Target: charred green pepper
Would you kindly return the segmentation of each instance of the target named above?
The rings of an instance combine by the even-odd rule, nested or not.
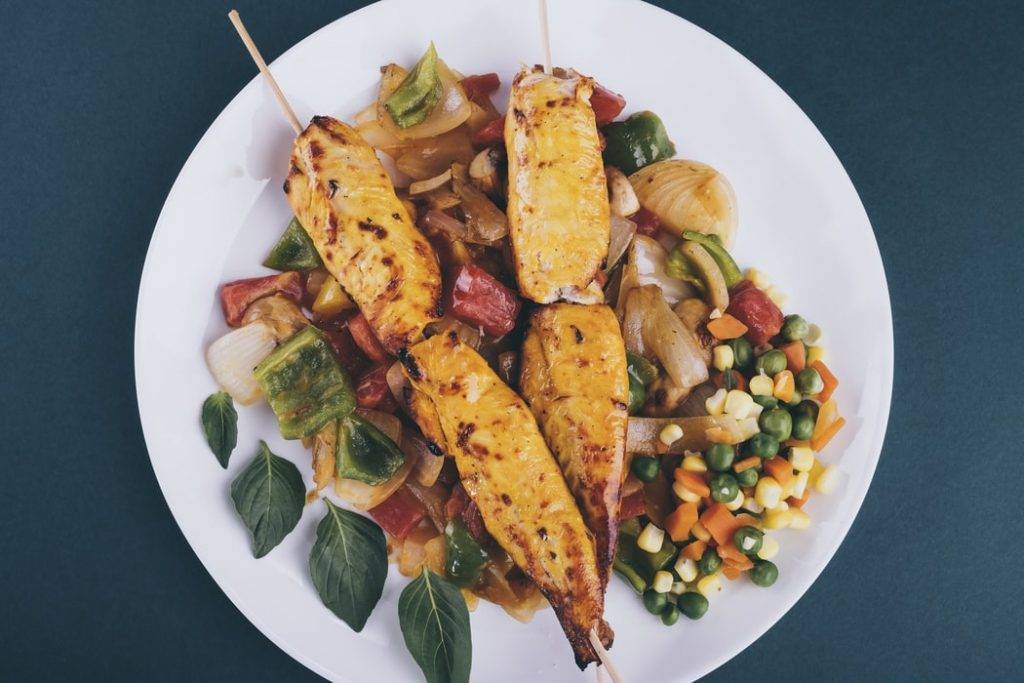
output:
[[[709,254],[718,266],[723,276],[726,286],[731,289],[743,279],[742,273],[734,260],[725,248],[718,235],[701,233],[687,230],[683,232],[683,239],[699,243]]]
[[[322,261],[311,239],[297,218],[293,218],[263,263],[266,267],[281,271],[305,271],[314,269],[322,266]]]
[[[432,42],[426,52],[401,83],[384,102],[384,106],[397,126],[404,129],[423,122],[428,116],[440,99],[443,89],[437,67],[438,57]]]
[[[463,522],[459,519],[453,519],[445,526],[445,573],[450,580],[457,585],[464,588],[472,587],[479,581],[484,567],[489,558],[486,552],[470,533]]]
[[[632,115],[623,121],[610,123],[602,129],[606,142],[606,146],[603,155],[605,163],[616,167],[628,175],[654,162],[672,157],[675,153],[675,149],[660,118],[651,111],[643,111]]]
[[[308,326],[276,349],[254,369],[254,375],[278,419],[282,436],[287,439],[298,439],[313,435],[328,423],[350,414],[355,406],[355,395],[348,378],[338,362],[325,335],[317,328]]]
[[[677,246],[669,254],[666,260],[665,273],[669,276],[684,281],[693,286],[703,295],[706,290],[705,283],[681,249]]]
[[[645,403],[647,394],[645,389],[657,378],[657,368],[643,356],[627,351],[627,371],[629,383],[629,393],[628,414],[635,414]]]
[[[648,567],[642,557],[643,552],[636,545],[636,540],[639,533],[639,527],[631,534],[625,522],[620,528],[616,555],[613,564],[614,571],[618,574],[639,594],[643,594],[653,579],[653,573]],[[628,521],[635,523],[636,519]]]
[[[355,480],[374,486],[381,484],[389,479],[404,465],[406,456],[392,440],[375,426],[358,415],[353,413],[339,420],[336,448],[336,468],[338,477]]]

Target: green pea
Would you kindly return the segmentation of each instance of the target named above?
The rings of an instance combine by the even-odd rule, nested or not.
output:
[[[673,626],[679,619],[681,612],[675,605],[669,604],[661,614],[662,623],[668,626]]]
[[[646,609],[651,613],[655,615],[660,615],[668,604],[668,598],[666,594],[658,592],[652,589],[647,589],[643,595],[643,602]]]
[[[758,395],[754,395],[753,398],[754,402],[766,409],[770,409],[778,407],[779,403],[778,399],[772,396]]]
[[[751,454],[766,459],[773,457],[778,453],[780,445],[779,440],[770,434],[761,432],[750,438],[747,443],[747,451]]]
[[[737,549],[748,555],[756,555],[762,546],[763,538],[763,534],[760,530],[753,526],[748,525],[737,529],[733,537],[733,542]]]
[[[729,341],[728,345],[732,348],[734,357],[734,363],[735,367],[745,370],[749,369],[753,366],[754,358],[753,349],[749,341],[742,337],[737,338]]]
[[[705,454],[705,460],[709,468],[718,472],[724,472],[728,470],[733,463],[735,456],[735,450],[731,445],[718,443],[710,445]]]
[[[795,378],[795,386],[797,390],[803,394],[814,395],[820,393],[824,388],[824,383],[818,371],[813,368],[806,368],[798,373]]]
[[[643,482],[652,482],[657,478],[660,466],[658,460],[653,457],[637,457],[632,461],[631,468],[634,475]]]
[[[776,349],[772,349],[758,357],[754,368],[759,371],[763,370],[766,375],[773,377],[787,368],[787,360],[785,354],[781,351]]]
[[[759,478],[759,473],[757,469],[753,467],[751,467],[741,471],[741,472],[736,473],[735,477],[740,487],[746,488],[755,486]]]
[[[783,323],[781,330],[782,337],[788,341],[794,341],[801,340],[806,337],[809,331],[809,325],[800,315],[793,314],[785,317]]]
[[[701,558],[698,562],[698,568],[701,573],[705,575],[709,575],[718,571],[721,567],[722,561],[715,549],[709,547],[704,552]]]
[[[733,475],[725,473],[714,475],[710,482],[711,495],[714,500],[719,502],[728,503],[732,501],[736,498],[739,488],[738,482]]]
[[[815,420],[807,414],[799,413],[792,418],[792,438],[803,441],[809,440],[813,434],[815,424]]]
[[[799,415],[807,415],[814,421],[816,421],[819,411],[819,406],[815,401],[808,399],[803,399],[796,407],[791,410],[791,415],[795,418]]]
[[[766,560],[757,560],[749,573],[751,579],[754,584],[761,587],[770,587],[775,583],[778,577],[778,570],[775,564]]]
[[[759,418],[759,426],[762,432],[766,433],[774,437],[780,442],[784,441],[790,438],[792,429],[792,419],[789,413],[783,409],[776,408],[771,410],[767,410],[762,413]]]
[[[689,591],[678,596],[677,605],[682,614],[689,618],[694,620],[699,619],[707,612],[708,606],[708,600],[702,594],[693,591]]]

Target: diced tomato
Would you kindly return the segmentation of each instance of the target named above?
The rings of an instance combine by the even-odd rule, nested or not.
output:
[[[220,295],[223,312],[227,323],[234,328],[240,325],[248,306],[258,299],[274,294],[280,294],[300,304],[303,292],[302,275],[297,272],[286,272],[276,275],[239,280],[224,284],[221,288]]]
[[[783,322],[783,315],[774,302],[761,290],[748,280],[743,280],[734,287],[730,293],[730,302],[726,312],[734,317],[748,327],[747,338],[753,345],[757,346],[766,343],[781,330]]]
[[[482,328],[484,332],[493,337],[499,337],[513,330],[521,308],[521,302],[514,292],[504,285],[483,269],[473,264],[462,264],[456,269],[452,278],[447,310],[459,320],[472,326]]]
[[[368,322],[361,312],[349,319],[348,324],[348,329],[355,343],[364,354],[372,361],[376,363],[382,363],[388,359],[388,354],[370,327]]]
[[[460,81],[468,99],[484,107],[490,105],[489,95],[498,89],[500,82],[498,74],[493,72],[485,74],[468,76]]]
[[[636,224],[638,233],[652,238],[657,238],[660,231],[660,220],[657,215],[645,208],[642,208],[636,213],[629,218]]]
[[[448,521],[460,517],[463,511],[469,503],[468,495],[465,491],[460,481],[452,489],[445,507],[446,518]]]
[[[602,126],[611,122],[621,113],[625,106],[626,102],[624,98],[620,95],[611,91],[595,82],[593,93],[590,100],[591,105],[594,111],[597,125]]]
[[[645,512],[645,497],[643,489],[641,488],[621,500],[619,519],[622,521],[639,516]]]
[[[388,533],[395,538],[402,539],[426,516],[426,511],[422,504],[403,486],[379,505],[369,510],[369,515]]]
[[[321,329],[330,343],[335,354],[344,370],[351,376],[358,377],[365,371],[370,363],[356,345],[351,334],[347,328],[334,329],[322,327]]]
[[[504,135],[505,117],[504,116],[488,123],[474,133],[471,140],[473,145],[478,148],[482,148],[496,144],[503,143]]]
[[[356,400],[359,407],[391,413],[395,412],[398,407],[386,379],[386,374],[389,368],[388,364],[381,364],[372,368],[362,376],[356,388]]]

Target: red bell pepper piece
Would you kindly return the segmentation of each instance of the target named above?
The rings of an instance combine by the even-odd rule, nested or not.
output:
[[[280,294],[300,304],[303,292],[302,275],[297,272],[286,272],[280,274],[234,281],[224,284],[221,288],[220,295],[223,312],[227,323],[233,327],[239,326],[249,305],[258,299],[275,294]]]
[[[367,512],[378,524],[385,531],[397,539],[403,539],[426,515],[426,510],[416,497],[403,486],[379,505],[371,509]]]
[[[748,327],[746,338],[755,346],[764,344],[780,332],[783,324],[783,315],[777,306],[763,291],[747,280],[743,280],[734,287],[730,293],[730,300],[727,312]]]
[[[364,354],[372,361],[376,363],[383,363],[388,359],[388,355],[365,318],[361,312],[349,319],[348,324],[348,329],[355,343]]]
[[[460,81],[468,99],[483,107],[487,107],[490,103],[489,99],[489,95],[498,89],[500,82],[498,74],[493,72],[485,74],[468,76]]]
[[[643,488],[641,488],[621,500],[619,519],[622,521],[636,517],[644,513],[646,509],[645,496]]]
[[[629,218],[636,224],[638,233],[656,239],[660,231],[660,220],[657,215],[645,208],[641,208],[637,213]]]
[[[521,308],[521,302],[516,294],[480,267],[472,264],[463,264],[454,272],[447,309],[459,320],[475,327],[479,327],[490,336],[499,337],[511,331],[514,327]]]
[[[347,328],[333,329],[327,327],[322,329],[342,367],[351,376],[359,376],[368,368],[369,362],[356,345],[351,334]]]
[[[504,116],[494,120],[485,125],[472,135],[471,141],[473,145],[478,148],[482,148],[496,144],[503,143],[504,137],[505,117]]]
[[[484,542],[489,536],[478,508],[475,503],[468,496],[460,482],[453,488],[445,507],[446,520],[450,521],[454,519],[461,519],[471,536],[480,543]]]
[[[386,374],[389,368],[386,363],[372,368],[362,376],[356,388],[356,400],[359,407],[391,413],[395,412],[398,407],[386,379]]]
[[[593,93],[590,100],[591,105],[594,111],[597,125],[602,126],[611,122],[621,113],[625,106],[626,102],[622,96],[607,89],[595,82]]]

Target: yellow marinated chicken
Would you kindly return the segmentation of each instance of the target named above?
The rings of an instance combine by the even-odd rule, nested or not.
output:
[[[589,101],[593,88],[593,80],[576,74],[548,75],[537,69],[520,71],[513,79],[504,133],[508,156],[508,218],[516,275],[522,295],[540,304],[563,300],[581,303],[603,303],[601,287],[594,281],[606,261],[610,236],[610,211],[607,187],[595,117]]]
[[[416,420],[423,425],[439,425],[444,441],[439,445],[454,458],[464,488],[479,509],[487,531],[549,600],[573,649],[577,663],[581,668],[598,659],[587,635],[596,628],[603,644],[610,646],[614,634],[603,620],[603,589],[595,558],[594,546],[575,501],[525,402],[499,378],[477,351],[460,341],[455,332],[437,335],[412,347],[402,358],[404,369],[419,400],[410,403]],[[426,407],[427,416],[419,414]]]
[[[522,348],[520,390],[532,410],[594,537],[602,584],[607,584],[616,549],[621,487],[626,474],[624,458],[629,390],[625,349],[617,319],[612,309],[604,305],[581,305],[562,303],[543,307],[533,314]]]
[[[352,297],[385,348],[394,354],[419,340],[426,325],[440,318],[441,276],[438,260],[430,244],[414,225],[374,151],[351,127],[333,118],[318,115],[297,138],[291,156],[291,166],[284,188],[293,211],[313,241],[327,269]]]

